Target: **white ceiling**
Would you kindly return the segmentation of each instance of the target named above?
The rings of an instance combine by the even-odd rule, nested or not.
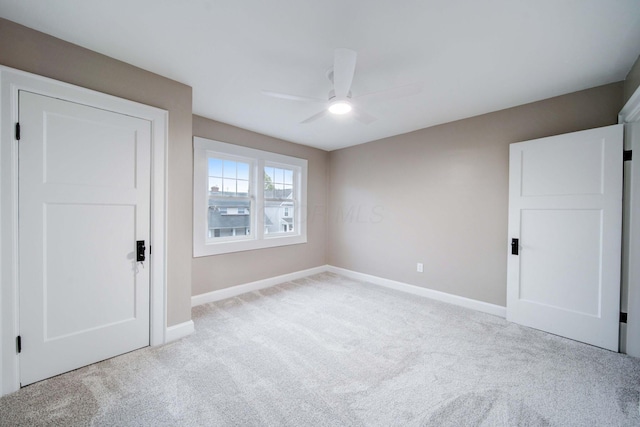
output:
[[[120,0],[98,1],[76,0],[0,0],[0,16],[181,82],[193,87],[193,110],[195,114],[279,138],[328,150],[341,148],[624,79],[640,52],[640,0],[404,0],[396,1],[370,0],[188,0]],[[368,106],[365,110],[379,119],[366,126],[350,117],[328,116],[305,126],[298,123],[320,110],[318,105],[265,97],[260,89],[324,98],[332,86],[325,73],[332,64],[334,48],[345,47],[358,51],[358,60],[352,90],[354,96],[411,83],[421,83],[422,91],[419,95]]]

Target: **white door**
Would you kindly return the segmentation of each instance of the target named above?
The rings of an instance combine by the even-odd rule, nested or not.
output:
[[[622,207],[623,125],[606,127],[513,144],[510,149],[509,202],[509,237],[511,245],[508,258],[507,320],[618,352],[620,291],[621,235]]]
[[[19,355],[20,381],[23,386],[73,369],[149,345],[149,262],[136,262],[138,240],[148,245],[150,229],[150,161],[151,125],[149,121],[20,90],[19,101],[19,116],[21,135],[19,143],[19,324],[22,348]]]

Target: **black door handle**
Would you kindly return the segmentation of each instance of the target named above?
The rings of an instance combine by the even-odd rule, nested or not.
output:
[[[144,240],[139,240],[141,241],[137,241],[137,262],[141,262],[145,261],[145,251],[146,249]]]
[[[517,238],[512,238],[511,245],[511,254],[514,255],[519,255],[519,239]]]

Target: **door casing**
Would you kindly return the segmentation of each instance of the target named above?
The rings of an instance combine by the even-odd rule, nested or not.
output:
[[[625,221],[623,231],[624,244],[623,249],[623,293],[626,297],[621,308],[627,315],[627,324],[621,323],[621,342],[622,350],[631,356],[640,357],[640,239],[640,168],[637,166],[640,156],[640,86],[627,102],[619,114],[619,123],[625,124],[625,150],[635,150],[635,158],[630,162],[625,162],[625,171],[627,175],[625,179]],[[633,134],[629,131],[633,125]]]
[[[16,350],[16,338],[19,334],[18,222],[18,143],[15,133],[15,125],[18,120],[18,90],[24,90],[141,118],[150,121],[152,126],[151,169],[151,223],[150,244],[153,252],[150,261],[150,346],[162,345],[166,340],[166,196],[167,138],[168,112],[163,110],[10,68],[0,66],[0,261],[0,396],[19,390],[19,359]]]

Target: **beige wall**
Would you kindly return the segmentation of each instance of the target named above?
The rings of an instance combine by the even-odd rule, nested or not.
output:
[[[640,58],[639,56],[626,77],[624,84],[624,102],[626,103],[634,93],[640,85]]]
[[[418,131],[330,153],[276,139],[192,115],[190,87],[0,18],[0,64],[169,110],[168,287],[168,325],[175,325],[190,319],[190,296],[329,263],[337,266],[501,305],[505,303],[508,143],[616,123],[623,97],[623,83],[618,83]],[[203,137],[309,159],[309,223],[307,244],[192,259],[192,134]],[[625,82],[624,94],[628,97],[639,84],[640,66],[638,60]],[[425,263],[425,273],[415,272],[416,261]],[[331,206],[327,217],[326,204]]]
[[[506,302],[507,218],[508,200],[508,147],[510,143],[614,124],[622,105],[624,85],[620,82],[414,132],[332,152],[329,156],[329,172],[330,182],[328,263],[335,266],[504,306]],[[424,273],[416,273],[416,262],[424,262]]]
[[[168,110],[169,114],[168,183],[168,226],[167,247],[168,253],[167,276],[168,298],[168,325],[178,324],[190,320],[191,270],[191,220],[192,151],[191,138],[192,112],[192,92],[190,87],[72,44],[0,18],[0,64],[134,101]]]
[[[324,265],[326,261],[325,255],[327,227],[326,220],[327,162],[328,152],[284,141],[194,115],[193,122],[193,135],[201,137],[306,159],[308,160],[308,235],[306,244],[287,246],[196,258],[192,260],[193,295],[196,295],[232,286]]]

